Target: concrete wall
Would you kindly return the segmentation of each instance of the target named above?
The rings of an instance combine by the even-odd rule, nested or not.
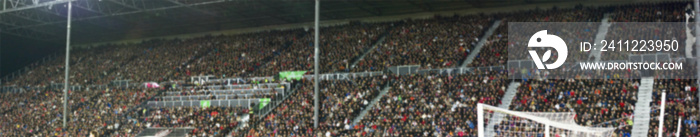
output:
[[[583,5],[585,7],[592,7],[616,5],[622,5],[634,3],[663,2],[661,1],[682,1],[693,2],[686,0],[584,0],[580,1],[558,2],[510,6],[487,8],[471,8],[463,10],[444,11],[434,12],[426,12],[410,14],[386,16],[354,18],[336,20],[320,21],[320,26],[323,27],[347,24],[351,21],[372,22],[383,22],[396,21],[406,19],[423,19],[432,17],[438,15],[450,16],[455,14],[462,15],[485,13],[510,12],[514,12],[535,9],[535,8],[548,9],[555,6],[560,9],[569,9],[574,7],[579,4]],[[83,47],[96,46],[107,44],[117,44],[138,43],[144,40],[155,39],[171,39],[178,38],[183,39],[197,37],[201,37],[207,35],[213,35],[228,34],[226,35],[265,31],[270,30],[281,30],[303,28],[313,28],[313,22],[304,22],[306,23],[301,23],[277,25],[266,26],[260,27],[246,28],[227,30],[198,33],[176,35],[144,38],[95,43],[76,45],[79,48]]]

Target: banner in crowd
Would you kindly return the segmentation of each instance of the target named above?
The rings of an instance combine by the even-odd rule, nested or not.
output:
[[[260,103],[259,108],[261,109],[265,106],[271,101],[270,98],[263,98],[259,100]]]
[[[288,79],[286,80],[294,79],[298,80],[302,78],[303,78],[304,74],[308,71],[281,71],[283,72],[279,72],[280,78],[281,79]]]
[[[147,88],[160,88],[160,85],[158,83],[154,82],[148,82],[144,83],[144,86]]]
[[[210,100],[202,100],[200,101],[200,105],[202,108],[206,108],[210,107]]]

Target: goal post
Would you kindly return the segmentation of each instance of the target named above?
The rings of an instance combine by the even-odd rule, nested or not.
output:
[[[479,103],[477,106],[477,127],[478,137],[505,136],[522,136],[565,137],[582,136],[586,137],[611,136],[616,128],[598,127],[586,127],[578,125],[574,122],[575,113],[569,112],[541,112],[522,112],[509,110]],[[488,124],[490,126],[484,126]]]
[[[666,94],[665,92],[662,92],[661,99],[660,113],[659,117],[659,121],[658,132],[657,131],[658,137],[662,137],[663,131],[664,122],[665,110]]]
[[[479,103],[477,105],[477,123],[478,137],[484,137],[484,115],[483,111],[484,105],[485,104]]]

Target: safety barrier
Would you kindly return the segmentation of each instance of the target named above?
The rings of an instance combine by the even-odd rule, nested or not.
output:
[[[259,104],[260,100],[261,99],[234,99],[230,100],[199,100],[177,101],[149,101],[146,106],[157,107],[174,107],[187,106],[198,107],[203,105],[205,105],[201,103],[209,103],[208,107],[209,106],[226,107],[242,107],[249,106],[252,104]]]
[[[259,92],[269,92],[273,90],[279,92],[284,93],[285,88],[265,88],[261,89],[235,89],[217,90],[201,90],[196,92],[201,92],[208,91],[212,94],[243,94]],[[165,95],[168,96],[180,95],[183,92],[174,91],[170,91],[172,92],[166,92]]]

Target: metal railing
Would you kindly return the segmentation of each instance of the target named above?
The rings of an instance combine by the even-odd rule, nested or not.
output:
[[[488,67],[461,67],[453,68],[433,69],[424,69],[415,71],[415,73],[408,73],[411,74],[428,74],[432,73],[445,74],[466,74],[476,70],[487,71],[496,71],[503,70],[506,68],[503,66],[490,66]]]
[[[240,107],[251,106],[251,104],[259,104],[260,100],[261,99],[232,99],[228,100],[197,100],[175,101],[148,101],[147,106],[154,107],[176,107],[185,106],[198,107],[202,106],[201,102],[206,101],[208,101],[209,105],[209,106],[228,107]]]
[[[228,83],[245,83],[246,81],[242,78],[222,78],[218,79],[210,79],[205,82],[210,83],[218,83],[216,82],[221,83],[223,82]]]
[[[1,90],[3,91],[1,92],[7,92],[18,93],[23,91],[24,89],[14,86],[5,86],[0,89]]]
[[[417,73],[417,71],[420,67],[420,65],[403,65],[399,66],[392,66],[387,68],[387,70],[395,74],[404,75],[408,74],[412,74]]]
[[[264,77],[254,77],[246,78],[250,81],[261,81],[266,79],[268,80],[275,79],[271,76],[266,76]]]
[[[229,85],[214,85],[202,86],[200,87],[205,87],[211,89],[240,89],[251,88],[255,86],[262,87],[275,87],[282,86],[289,87],[290,83],[286,82],[282,82],[284,83],[270,83],[252,84],[247,84]],[[185,86],[185,88],[191,88],[194,86]]]
[[[490,71],[494,71],[505,70],[505,66],[498,66],[476,67],[458,67],[452,68],[430,69],[420,69],[420,67],[416,65],[406,65],[402,66],[393,66],[389,68],[389,71],[393,73],[394,74],[404,75],[421,74],[430,74],[434,73],[439,74],[464,74],[469,73],[475,70]]]
[[[209,93],[214,94],[245,94],[259,92],[270,92],[274,90],[275,91],[279,92],[284,93],[285,88],[265,88],[263,89],[235,89],[217,90],[202,90],[197,92],[200,92],[209,91]],[[181,94],[181,92],[173,91],[169,92],[166,92],[165,95],[168,96],[172,96]]]
[[[379,71],[375,71],[373,72],[365,72],[345,73],[335,73],[319,74],[319,79],[324,80],[344,80],[351,79],[359,77],[366,77],[379,76],[384,74],[383,72]],[[313,75],[304,75],[303,78],[309,79],[313,79]]]
[[[212,79],[216,77],[213,75],[205,75],[203,76],[194,76],[190,77],[190,81],[192,82],[201,81],[209,81],[210,78],[212,78]]]
[[[50,84],[49,88],[60,90],[61,90],[65,89],[62,87],[64,87],[63,83],[53,83],[51,84]],[[69,85],[69,90],[74,91],[79,91],[85,89],[85,87],[81,85]]]
[[[164,134],[168,136],[186,136],[186,134],[195,129],[192,127],[183,127],[179,128],[169,127],[150,127],[145,129],[136,136],[155,136],[159,134]]]
[[[222,95],[199,95],[179,96],[167,96],[161,97],[161,101],[178,101],[197,100],[220,100],[241,99],[249,99],[259,97],[258,95],[271,95],[280,96],[284,94],[282,93],[264,93],[262,94],[242,94]],[[211,99],[211,97],[215,97],[215,99]]]
[[[86,85],[86,90],[105,90],[109,88],[109,86],[107,85],[88,85],[87,87]]]
[[[110,82],[110,85],[121,87],[128,87],[136,85],[140,85],[138,84],[130,82],[133,80],[114,80]]]

